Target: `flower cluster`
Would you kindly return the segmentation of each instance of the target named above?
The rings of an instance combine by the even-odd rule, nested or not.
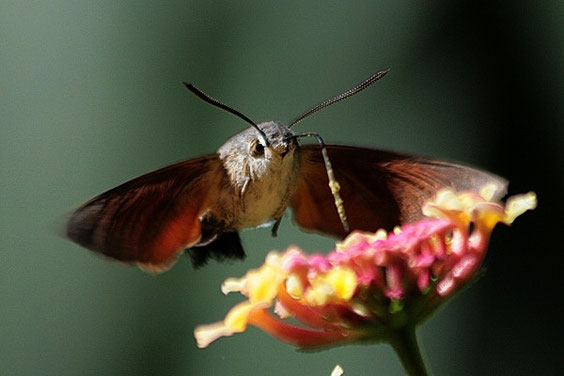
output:
[[[479,194],[474,192],[456,192],[446,189],[439,192],[434,201],[426,203],[422,209],[427,217],[417,222],[407,224],[389,233],[381,230],[373,234],[354,232],[327,255],[316,254],[307,255],[295,246],[282,253],[270,252],[263,267],[250,271],[241,279],[227,279],[222,287],[224,293],[237,291],[249,298],[233,308],[222,322],[195,328],[195,335],[199,347],[205,347],[220,337],[244,331],[248,325],[253,325],[283,341],[304,348],[323,346],[352,341],[380,341],[393,342],[394,332],[407,326],[414,328],[464,285],[474,277],[485,255],[491,232],[498,221],[509,225],[519,215],[536,206],[536,196],[532,193],[509,198],[505,204],[491,201],[494,194],[492,187],[486,185]]]

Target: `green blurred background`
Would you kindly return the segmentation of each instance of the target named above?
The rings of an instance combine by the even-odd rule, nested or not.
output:
[[[245,123],[196,99],[180,83],[188,80],[257,121],[288,120],[323,99],[341,92],[379,69],[391,67],[389,75],[368,90],[299,124],[300,130],[317,131],[329,142],[377,147],[462,161],[489,169],[511,179],[510,192],[538,191],[541,206],[518,220],[512,228],[497,228],[486,262],[486,274],[418,330],[426,357],[436,375],[557,374],[561,364],[562,317],[555,304],[561,299],[561,254],[562,203],[556,200],[562,192],[564,129],[564,4],[560,1],[528,2],[445,1],[285,2],[99,1],[0,1],[0,375],[327,375],[338,362],[348,375],[398,375],[404,373],[397,358],[388,346],[346,346],[315,353],[301,353],[255,329],[215,342],[207,349],[197,349],[191,332],[196,325],[220,320],[240,296],[221,296],[220,282],[261,264],[267,251],[298,244],[310,252],[331,250],[332,241],[297,231],[287,214],[275,239],[266,228],[241,234],[248,256],[245,262],[193,270],[186,256],[170,272],[154,277],[132,267],[108,263],[56,235],[66,212],[92,196],[136,176],[175,161],[215,151],[228,137],[246,127]]]

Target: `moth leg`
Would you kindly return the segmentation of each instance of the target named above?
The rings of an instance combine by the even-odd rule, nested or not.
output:
[[[285,210],[289,201],[289,195],[287,195],[283,200],[279,209],[278,209],[273,217],[275,221],[271,231],[273,237],[277,237],[277,231],[279,227]]]
[[[248,187],[251,180],[251,178],[249,177],[247,177],[244,183],[240,193],[241,199],[245,198],[244,197],[244,195]]]
[[[282,218],[281,216],[279,219],[278,217],[273,225],[271,232],[273,237],[277,237],[277,231],[281,222]]]
[[[241,204],[243,212],[244,211],[246,211],[246,204],[244,198],[245,193],[248,188],[251,181],[251,179],[248,175],[239,193],[239,200]],[[247,173],[250,174],[250,173],[251,172]]]

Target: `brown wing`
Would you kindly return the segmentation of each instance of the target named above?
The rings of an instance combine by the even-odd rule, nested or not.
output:
[[[383,151],[352,147],[329,145],[328,152],[336,177],[341,187],[340,193],[351,230],[375,231],[380,228],[389,230],[396,226],[422,217],[421,205],[443,187],[452,187],[458,190],[478,189],[487,182],[496,183],[500,188],[500,196],[505,193],[506,181],[500,177],[469,167],[447,162]],[[295,222],[305,230],[342,238],[346,235],[337,213],[333,197],[328,186],[328,179],[320,149],[318,145],[307,145],[300,148],[300,176],[297,190],[291,201],[291,205]]]
[[[215,179],[221,178],[221,163],[217,155],[208,155],[182,162],[148,173],[101,194],[83,205],[72,214],[67,224],[66,233],[71,240],[89,249],[124,262],[136,263],[145,268],[156,272],[165,270],[173,264],[179,252],[198,241],[201,235],[200,215],[208,208],[212,194],[209,188],[216,186]]]

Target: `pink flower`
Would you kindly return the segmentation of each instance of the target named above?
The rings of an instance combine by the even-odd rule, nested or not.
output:
[[[196,327],[195,336],[199,347],[205,347],[218,338],[244,331],[248,325],[253,325],[283,341],[304,348],[319,347],[354,341],[382,341],[390,343],[397,349],[414,338],[414,328],[425,319],[458,290],[474,277],[484,258],[491,232],[498,221],[509,225],[519,215],[537,205],[535,193],[511,197],[503,204],[491,201],[494,192],[490,186],[485,186],[480,193],[464,192],[458,193],[446,189],[439,192],[434,201],[426,203],[422,209],[427,218],[403,226],[390,233],[381,230],[373,234],[354,232],[327,255],[316,254],[308,256],[296,247],[291,247],[283,253],[270,252],[260,269],[251,270],[242,279],[228,279],[221,288],[224,293],[238,291],[249,298],[233,308],[222,322]],[[287,321],[290,317],[302,325],[298,326]]]

